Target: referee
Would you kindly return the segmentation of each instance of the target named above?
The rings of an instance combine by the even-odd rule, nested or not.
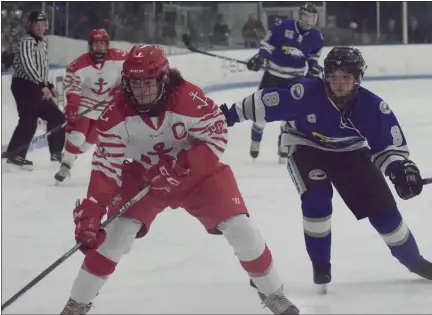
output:
[[[6,152],[1,156],[7,158],[7,163],[26,170],[33,170],[33,162],[26,159],[27,152],[31,141],[36,131],[39,117],[47,122],[47,129],[50,130],[63,123],[65,119],[63,114],[52,99],[57,93],[52,83],[48,81],[48,77],[49,67],[47,41],[43,38],[47,24],[47,19],[44,13],[37,11],[32,11],[28,19],[28,27],[27,34],[21,38],[14,55],[13,66],[13,72],[11,88],[16,104],[19,117],[19,122],[13,134]],[[65,137],[64,129],[52,134],[48,137],[49,150],[51,155],[51,161],[61,161],[61,153],[64,145]]]

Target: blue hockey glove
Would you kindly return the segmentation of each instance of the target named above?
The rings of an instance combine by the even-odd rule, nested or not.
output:
[[[407,200],[416,196],[420,194],[423,188],[423,181],[418,168],[415,163],[409,160],[401,161],[393,162],[389,167],[389,177],[395,187],[397,193],[401,199]]]
[[[307,71],[306,77],[311,78],[319,78],[323,71],[323,68],[319,65],[318,64],[309,68],[308,73]]]
[[[247,66],[248,70],[255,71],[259,71],[263,65],[264,63],[264,59],[258,54],[257,54],[251,58],[247,63]]]
[[[220,107],[220,109],[223,113],[226,119],[226,120],[228,127],[230,127],[234,125],[235,123],[239,121],[239,118],[236,111],[235,110],[235,106],[232,106],[229,110],[226,104],[222,104]]]

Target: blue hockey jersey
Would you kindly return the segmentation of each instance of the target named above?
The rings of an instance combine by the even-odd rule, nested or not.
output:
[[[285,139],[284,144],[289,145],[305,145],[315,147],[319,149],[342,152],[355,150],[369,146],[372,154],[372,161],[385,173],[389,164],[394,161],[409,159],[409,152],[405,138],[396,117],[386,102],[365,88],[360,87],[352,110],[348,113],[344,113],[327,97],[324,81],[314,79],[303,79],[286,89],[268,88],[260,90],[231,106],[229,110],[235,122],[250,120],[258,122],[288,121],[291,129]]]
[[[273,26],[262,42],[258,53],[263,59],[267,59],[269,67],[285,72],[292,73],[292,75],[286,75],[270,70],[268,70],[272,75],[285,78],[291,78],[294,76],[304,75],[306,71],[306,62],[310,68],[317,64],[323,47],[323,38],[321,32],[315,29],[305,32],[301,32],[298,27],[296,22],[291,20],[285,20],[280,23]]]

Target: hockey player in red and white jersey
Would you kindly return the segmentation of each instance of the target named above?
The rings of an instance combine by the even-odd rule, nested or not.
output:
[[[66,141],[60,170],[55,175],[55,179],[57,183],[64,181],[65,178],[70,176],[70,172],[72,165],[78,156],[88,150],[96,143],[97,135],[95,125],[101,113],[112,98],[116,87],[120,86],[122,65],[127,55],[125,51],[109,48],[109,36],[105,29],[93,29],[89,36],[88,47],[89,51],[76,59],[67,67],[64,82],[64,90],[66,97],[65,117],[70,121],[66,127]],[[75,121],[73,120],[76,116],[89,108],[99,104],[96,108]]]
[[[299,310],[285,297],[281,282],[273,265],[271,253],[259,231],[250,218],[230,166],[219,162],[227,144],[227,125],[223,114],[217,105],[202,92],[196,85],[184,80],[178,71],[169,67],[168,60],[162,48],[154,45],[136,46],[132,48],[123,66],[122,91],[100,116],[98,123],[99,138],[92,162],[92,170],[86,198],[78,202],[74,210],[75,238],[82,243],[85,258],[71,291],[71,296],[62,313],[71,315],[88,313],[91,303],[115,269],[121,258],[131,247],[134,240],[147,234],[155,217],[167,207],[175,208],[180,207],[199,220],[210,234],[222,234],[233,248],[243,268],[250,276],[252,286],[256,288],[263,303],[275,314],[299,314]],[[151,183],[151,190],[146,196],[135,204],[121,217],[113,221],[103,232],[100,228],[101,219],[107,213],[109,217],[141,190],[146,183]],[[116,206],[112,206],[113,200],[118,200],[120,195],[121,199]],[[144,285],[146,275],[140,275]]]

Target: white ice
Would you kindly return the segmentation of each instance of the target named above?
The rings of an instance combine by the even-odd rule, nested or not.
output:
[[[300,205],[297,193],[284,166],[277,164],[276,145],[279,123],[269,124],[265,132],[261,153],[257,161],[252,162],[249,156],[250,124],[244,123],[231,129],[229,146],[223,160],[232,166],[253,219],[259,226],[273,253],[275,263],[284,282],[288,297],[294,301],[304,314],[362,313],[423,314],[432,313],[432,283],[421,279],[410,273],[393,258],[382,240],[366,220],[357,222],[336,193],[334,200],[332,261],[333,265],[333,279],[327,296],[318,295],[312,281],[311,265],[304,246]],[[157,218],[148,237],[137,240],[131,253],[125,256],[114,274],[95,300],[92,314],[157,313],[269,314],[268,309],[262,309],[255,292],[248,284],[248,278],[224,238],[208,235],[198,222],[182,210],[167,210]],[[73,170],[73,178],[57,188],[53,184],[53,176],[59,165],[49,162],[47,148],[29,153],[29,158],[35,162],[35,171],[28,173],[2,173],[3,194],[2,207],[2,303],[20,289],[74,245],[72,211],[76,199],[84,197],[89,176],[91,154],[87,154],[78,160]],[[384,98],[399,117],[415,161],[425,177],[432,176],[432,152],[430,148],[432,133],[432,82],[425,80],[369,82],[365,85]],[[4,313],[27,314],[59,313],[69,296],[69,291],[83,258],[78,252],[7,309]],[[432,187],[426,187],[420,196],[408,201],[398,200],[399,207],[424,256],[432,260]],[[210,95],[217,103],[236,101],[253,92],[254,88],[214,93]]]

